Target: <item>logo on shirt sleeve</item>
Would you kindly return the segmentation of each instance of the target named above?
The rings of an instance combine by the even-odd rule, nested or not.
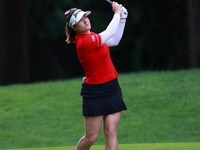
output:
[[[93,34],[91,37],[93,42],[95,42],[95,36]]]

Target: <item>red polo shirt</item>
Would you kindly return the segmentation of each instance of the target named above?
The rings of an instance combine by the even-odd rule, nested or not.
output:
[[[110,56],[110,52],[109,47],[104,43],[105,44],[101,45],[101,36],[92,32],[88,35],[80,34],[75,36],[76,42],[76,48],[79,60],[85,72],[86,76],[85,83],[90,84],[99,84],[104,83],[110,81],[114,79],[118,76],[118,74],[113,64]]]

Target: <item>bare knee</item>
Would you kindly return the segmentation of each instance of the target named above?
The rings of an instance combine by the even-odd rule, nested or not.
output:
[[[108,127],[104,129],[104,133],[106,137],[113,137],[117,136],[117,128],[115,127]]]
[[[90,136],[85,135],[84,137],[85,141],[87,144],[88,145],[93,145],[97,139],[98,137],[98,135],[88,135]]]

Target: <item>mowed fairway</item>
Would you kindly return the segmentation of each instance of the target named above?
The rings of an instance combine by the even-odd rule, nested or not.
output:
[[[119,146],[119,150],[199,150],[200,148],[200,143],[157,143],[155,144],[120,144]],[[45,148],[36,148],[18,149],[8,149],[11,150],[75,150],[75,146],[70,146],[68,147],[63,147]],[[106,147],[103,145],[95,145],[91,147],[91,150],[102,150]]]
[[[200,138],[200,69],[192,69],[194,70],[170,71],[158,71],[146,72],[119,74],[119,82],[122,89],[124,100],[127,106],[128,110],[123,112],[121,118],[118,129],[118,133],[119,149],[124,150],[132,150],[136,149],[140,150],[153,150],[160,149],[165,150],[170,149],[185,150],[196,149],[200,150],[199,146]],[[27,149],[34,148],[44,148],[44,150],[52,150],[47,147],[58,147],[53,149],[74,149],[78,141],[84,134],[84,123],[82,115],[82,99],[80,95],[82,77],[73,79],[50,82],[37,83],[24,85],[13,85],[0,87],[0,149],[19,149],[23,148]],[[102,130],[92,150],[97,150],[104,149],[105,138]],[[173,143],[171,144],[155,144],[157,143]],[[140,143],[153,143],[151,144],[138,144]]]

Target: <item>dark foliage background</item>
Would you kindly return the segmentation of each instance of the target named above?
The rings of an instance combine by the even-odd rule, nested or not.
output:
[[[111,48],[111,56],[115,66],[119,72],[133,72],[147,70],[172,70],[192,68],[196,68],[200,67],[200,54],[199,50],[200,30],[200,19],[188,20],[193,16],[200,17],[200,2],[193,0],[164,0],[160,1],[154,0],[150,1],[146,0],[119,0],[118,2],[123,4],[128,9],[129,13],[123,37],[120,43],[117,47]],[[65,22],[64,12],[69,9],[76,7],[85,10],[91,10],[92,14],[89,16],[92,26],[92,31],[98,33],[104,30],[107,26],[112,18],[113,14],[111,7],[105,0],[100,0],[96,1],[92,0],[85,0],[81,1],[75,0],[62,0],[58,1],[54,0],[29,0],[24,2],[26,5],[26,14],[20,14],[27,17],[27,32],[23,32],[28,36],[26,42],[28,54],[27,58],[29,67],[29,82],[53,80],[71,78],[79,76],[84,76],[83,70],[78,60],[76,53],[75,44],[67,44],[65,41]],[[192,35],[194,35],[189,33],[195,33],[196,45],[191,43]],[[195,26],[188,26],[192,21]],[[195,47],[195,50],[194,50],[190,47]],[[8,2],[5,0],[0,0],[1,1]]]

